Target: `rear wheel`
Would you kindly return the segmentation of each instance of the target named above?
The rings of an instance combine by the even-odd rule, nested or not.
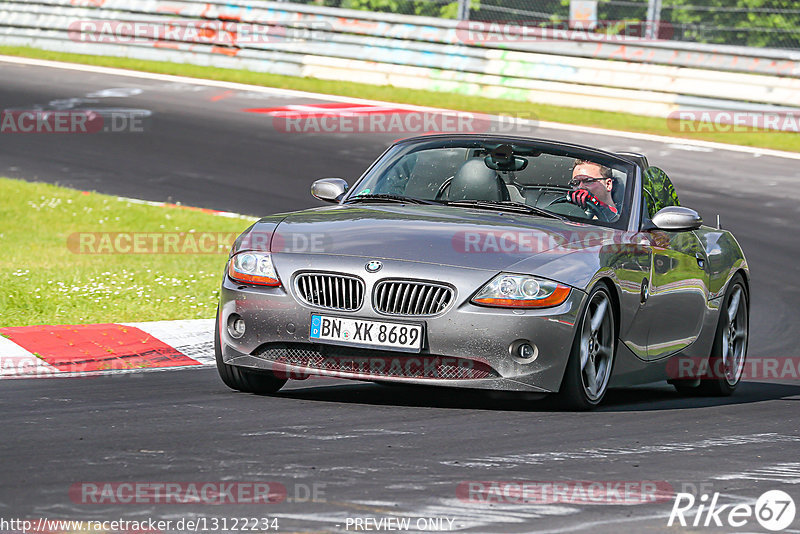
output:
[[[260,371],[244,369],[224,363],[222,355],[219,326],[219,313],[217,313],[217,317],[215,325],[214,344],[216,361],[218,372],[222,380],[229,388],[244,392],[260,394],[268,394],[277,392],[288,380],[278,378],[270,371]]]
[[[603,285],[598,285],[592,290],[587,299],[587,303],[580,317],[577,332],[557,400],[562,407],[574,410],[589,410],[599,405],[606,394],[615,356],[615,318],[611,299],[607,288]]]
[[[741,380],[745,362],[749,335],[749,301],[744,281],[741,275],[737,273],[731,280],[722,305],[714,343],[709,360],[708,372],[702,377],[698,392],[702,394],[717,396],[728,396],[732,394]]]

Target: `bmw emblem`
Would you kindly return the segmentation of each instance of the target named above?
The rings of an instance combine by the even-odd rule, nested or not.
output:
[[[378,272],[382,267],[382,262],[373,260],[366,264],[365,268],[367,272],[373,273]]]

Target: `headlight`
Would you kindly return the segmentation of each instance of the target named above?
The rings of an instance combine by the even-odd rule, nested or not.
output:
[[[571,287],[556,282],[531,276],[504,274],[499,274],[488,283],[473,297],[472,302],[481,305],[497,307],[539,308],[557,306],[564,302],[570,293]]]
[[[270,254],[262,252],[242,252],[233,256],[229,262],[228,274],[230,278],[236,281],[267,286],[280,286],[281,283],[272,263]]]

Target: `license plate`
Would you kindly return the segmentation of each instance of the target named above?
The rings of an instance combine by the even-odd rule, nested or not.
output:
[[[327,341],[345,345],[388,348],[390,349],[419,352],[422,348],[423,326],[415,324],[398,323],[316,315],[311,316],[310,339],[314,340]]]

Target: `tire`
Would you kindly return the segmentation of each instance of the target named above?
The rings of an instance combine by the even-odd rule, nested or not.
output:
[[[725,294],[716,331],[715,338],[709,358],[708,370],[701,380],[697,392],[704,395],[713,396],[729,396],[733,393],[740,382],[745,363],[749,334],[749,296],[742,276],[738,272],[731,280]]]
[[[287,381],[287,379],[279,379],[270,371],[253,371],[224,363],[222,357],[219,326],[219,312],[217,312],[217,318],[215,324],[214,345],[217,368],[220,377],[227,387],[232,389],[248,393],[263,394],[269,394],[277,392]]]
[[[579,317],[576,334],[560,389],[556,397],[558,405],[563,408],[576,411],[584,411],[593,409],[601,403],[606,393],[615,360],[616,346],[616,319],[609,291],[605,285],[599,283],[590,293],[586,300],[586,304]]]

